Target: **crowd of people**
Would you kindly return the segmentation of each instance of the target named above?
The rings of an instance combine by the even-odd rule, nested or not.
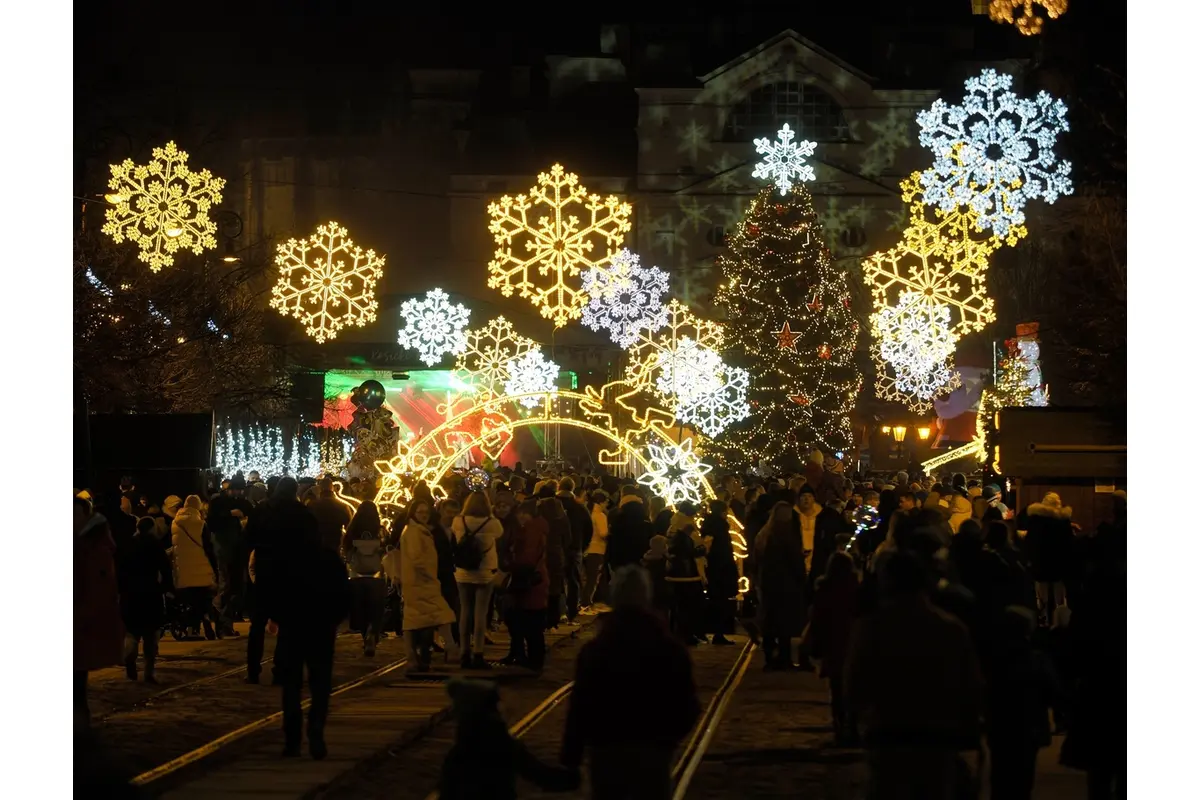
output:
[[[1084,532],[1054,492],[1022,508],[999,486],[963,476],[847,476],[840,463],[816,452],[800,472],[770,477],[727,474],[710,501],[669,506],[633,480],[566,470],[534,475],[518,467],[497,469],[483,487],[456,473],[434,488],[419,483],[405,506],[380,512],[365,482],[340,491],[329,477],[300,486],[295,479],[236,474],[211,495],[171,496],[154,505],[127,480],[101,510],[86,490],[75,497],[75,662],[77,719],[87,724],[86,672],[121,662],[137,680],[137,647],[144,648],[144,679],[152,683],[159,631],[173,625],[184,635],[234,636],[233,622],[248,619],[247,681],[259,682],[266,633],[277,632],[273,682],[283,687],[285,756],[300,753],[300,691],[305,668],[313,697],[308,723],[309,753],[322,759],[337,630],[348,617],[369,658],[383,636],[403,635],[411,679],[431,674],[437,654],[478,676],[494,667],[483,651],[501,622],[510,634],[510,650],[498,663],[540,672],[546,661],[545,631],[583,615],[602,613],[601,631],[579,656],[561,773],[537,763],[512,742],[502,749],[516,759],[499,772],[502,784],[520,771],[549,786],[577,784],[584,751],[590,754],[593,784],[614,778],[601,764],[620,764],[644,783],[669,782],[669,754],[698,715],[687,647],[729,644],[739,622],[761,647],[766,671],[813,670],[829,682],[836,744],[866,748],[875,796],[953,797],[971,777],[962,754],[987,746],[993,798],[1029,798],[1038,750],[1049,743],[1052,727],[1067,731],[1062,761],[1088,771],[1091,798],[1112,798],[1123,782],[1123,731],[1105,708],[1111,687],[1123,682],[1125,495],[1113,494],[1113,521]],[[453,691],[462,736],[455,758],[499,736],[469,734],[472,728],[495,729],[495,697],[467,680]],[[661,722],[638,733],[612,723],[614,710],[632,702],[631,685]],[[475,796],[475,784],[450,770],[443,779],[444,797]],[[645,674],[618,691],[606,674]],[[596,784],[597,796],[623,796]]]

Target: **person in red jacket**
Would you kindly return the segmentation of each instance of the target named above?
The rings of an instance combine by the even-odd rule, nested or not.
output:
[[[560,759],[567,768],[579,767],[587,750],[592,798],[636,797],[669,799],[672,793],[671,766],[673,752],[698,719],[701,712],[687,649],[672,637],[661,619],[650,610],[651,590],[647,572],[633,565],[617,570],[610,583],[612,612],[600,619],[600,632],[579,653]]]
[[[78,496],[74,498],[73,515],[74,544],[73,621],[74,706],[77,728],[87,728],[90,723],[90,714],[86,698],[88,672],[122,663],[125,631],[120,612],[118,582],[115,558],[116,548],[105,516],[95,512],[90,501]]]
[[[544,625],[549,597],[549,575],[547,567],[547,542],[549,527],[547,520],[538,513],[537,501],[532,499],[521,502],[515,512],[518,525],[513,527],[509,547],[511,570],[508,587],[508,594],[511,604],[510,612],[514,636],[512,647],[515,664],[541,672],[545,657]]]
[[[817,580],[810,620],[807,643],[811,652],[820,659],[819,677],[829,680],[832,712],[836,745],[841,746],[855,746],[856,732],[853,716],[846,706],[842,678],[850,635],[855,617],[859,580],[853,558],[848,552],[838,550],[830,556],[825,574]]]

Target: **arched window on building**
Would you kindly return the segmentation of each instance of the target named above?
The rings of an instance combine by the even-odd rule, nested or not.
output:
[[[806,139],[818,142],[843,141],[850,139],[849,128],[840,107],[828,94],[816,87],[795,82],[782,82],[757,89],[735,106],[727,120],[724,133],[725,141],[748,141],[764,136],[772,139],[786,121],[797,134],[797,139]]]

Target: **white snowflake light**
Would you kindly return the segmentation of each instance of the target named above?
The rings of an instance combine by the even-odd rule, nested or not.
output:
[[[638,256],[627,249],[622,249],[613,258],[609,267],[593,267],[582,274],[581,279],[583,290],[589,299],[582,312],[582,323],[594,331],[607,330],[613,341],[624,349],[636,342],[640,330],[656,331],[667,325],[667,314],[663,296],[668,290],[668,275],[657,267],[641,268]]]
[[[690,405],[700,396],[712,393],[721,387],[721,375],[726,368],[719,355],[710,349],[702,347],[688,337],[683,337],[675,350],[657,354],[657,363],[660,369],[656,385],[659,393],[666,397],[673,397],[680,406]]]
[[[519,358],[510,360],[507,365],[508,379],[505,385],[506,393],[512,395],[527,394],[535,392],[553,392],[559,371],[558,365],[547,360],[539,348],[530,350]],[[521,404],[528,408],[534,408],[543,400],[540,396],[522,397]]]
[[[401,313],[406,327],[398,331],[398,345],[418,351],[420,359],[428,366],[436,364],[447,354],[463,354],[467,348],[466,331],[470,312],[463,304],[450,304],[448,294],[438,287],[427,293],[424,299],[413,298],[402,302]]]
[[[872,315],[872,325],[879,335],[881,354],[884,360],[909,373],[920,375],[931,372],[953,354],[957,338],[951,331],[949,306],[938,303],[927,303],[922,295],[916,292],[903,292],[898,306],[890,306]]]
[[[811,181],[815,179],[814,169],[804,162],[804,158],[814,154],[816,143],[805,140],[798,143],[793,142],[795,134],[790,128],[790,124],[785,123],[778,133],[778,144],[764,137],[754,140],[757,153],[765,155],[765,159],[754,167],[753,177],[766,179],[774,181],[781,195],[786,195],[793,185],[793,176],[800,181]]]
[[[920,144],[934,151],[934,165],[921,174],[925,203],[949,212],[964,204],[979,214],[980,230],[992,229],[997,236],[1006,236],[1010,226],[1024,224],[1024,206],[1027,200],[1041,198],[1050,204],[1073,191],[1070,162],[1057,160],[1053,148],[1060,133],[1068,130],[1065,104],[1042,91],[1032,101],[1011,92],[1012,76],[989,69],[965,82],[966,95],[962,106],[951,106],[939,99],[917,116]]]
[[[736,367],[730,367],[726,369],[722,385],[714,391],[701,395],[688,405],[681,404],[677,412],[677,418],[682,422],[691,423],[709,438],[719,435],[729,426],[749,417],[751,411],[747,399],[749,380],[748,370]]]
[[[689,438],[681,444],[668,443],[663,445],[651,444],[647,445],[649,452],[647,472],[638,479],[639,483],[650,487],[653,492],[672,506],[684,501],[699,503],[703,498],[703,479],[713,467],[702,462],[692,449],[692,442]]]

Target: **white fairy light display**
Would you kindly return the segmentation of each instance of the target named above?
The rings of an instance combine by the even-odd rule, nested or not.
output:
[[[588,304],[583,308],[581,322],[594,331],[607,330],[613,341],[624,349],[636,342],[640,330],[658,331],[667,324],[667,314],[663,297],[669,290],[668,274],[656,267],[641,267],[638,256],[627,249],[621,249],[613,258],[610,265],[591,268],[581,275],[581,284],[588,298]]]
[[[789,124],[785,123],[777,135],[778,142],[774,142],[764,137],[754,140],[756,152],[767,157],[755,166],[752,177],[774,181],[781,195],[786,195],[794,184],[793,178],[800,181],[811,181],[816,178],[812,166],[805,163],[804,158],[814,154],[816,143],[804,140],[798,143],[794,142],[795,133],[791,130]]]
[[[662,445],[654,444],[646,445],[649,452],[647,472],[638,478],[638,482],[651,488],[654,493],[665,500],[668,505],[673,506],[684,501],[701,502],[704,496],[703,481],[706,474],[713,468],[702,462],[692,449],[692,439],[687,439],[680,444],[668,443]]]
[[[954,353],[957,337],[950,329],[950,307],[939,303],[926,303],[921,295],[915,292],[903,292],[898,306],[891,306],[872,315],[872,327],[879,333],[881,357],[894,366],[910,373],[922,375],[932,371]]]
[[[962,106],[952,106],[939,99],[917,115],[920,143],[934,152],[935,163],[921,175],[925,203],[946,212],[965,205],[978,213],[980,230],[989,229],[1004,238],[1011,226],[1024,224],[1026,200],[1042,198],[1049,204],[1073,192],[1070,162],[1058,160],[1053,150],[1060,133],[1069,130],[1065,104],[1042,91],[1033,100],[1019,97],[1011,91],[1013,77],[988,69],[965,82],[966,93]]]
[[[710,438],[718,435],[731,425],[748,418],[751,412],[747,397],[749,385],[749,371],[738,367],[728,367],[725,371],[723,382],[717,389],[694,398],[691,403],[685,405],[681,403],[677,411],[677,417],[681,422],[690,423]]]
[[[681,406],[689,405],[701,396],[719,390],[725,366],[717,353],[707,348],[702,347],[688,337],[682,337],[676,350],[658,353],[657,362],[660,369],[656,385],[658,392],[665,397],[672,398]]]
[[[513,359],[506,364],[509,377],[505,385],[506,393],[512,395],[530,394],[536,392],[553,392],[559,371],[558,365],[546,359],[540,348],[529,351],[519,358]],[[542,396],[529,396],[521,399],[521,404],[528,408],[535,408],[542,400]]]
[[[424,299],[413,298],[402,302],[401,313],[406,327],[398,331],[398,345],[418,351],[420,359],[428,366],[433,366],[447,354],[463,354],[467,348],[466,330],[470,312],[462,303],[450,304],[449,295],[438,287],[427,293]]]

